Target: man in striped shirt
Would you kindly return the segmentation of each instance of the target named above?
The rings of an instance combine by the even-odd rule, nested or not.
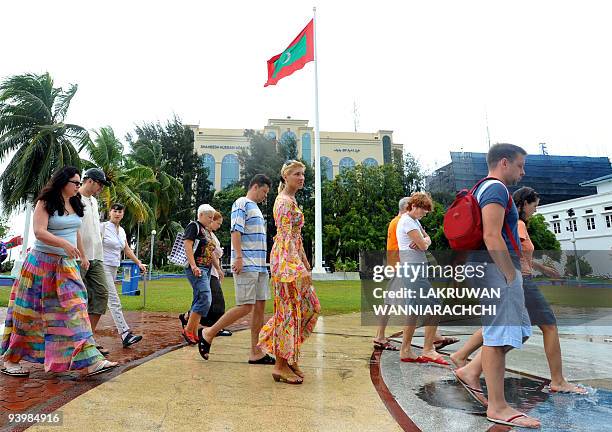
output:
[[[262,352],[257,345],[260,330],[263,324],[265,301],[271,298],[268,283],[268,271],[266,266],[267,248],[265,220],[257,204],[265,201],[271,186],[271,180],[263,174],[257,174],[252,178],[247,195],[236,200],[232,206],[230,230],[231,234],[231,259],[236,301],[236,306],[228,311],[211,327],[202,331],[202,337],[209,347],[212,341],[219,331],[252,312],[251,329],[251,348],[249,356],[249,364],[274,364],[274,358]],[[209,353],[199,350],[203,358],[207,359]]]

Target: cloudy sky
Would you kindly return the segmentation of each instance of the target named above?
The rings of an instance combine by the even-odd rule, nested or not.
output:
[[[4,42],[0,51],[0,80],[18,73],[49,71],[60,86],[76,82],[80,87],[71,107],[68,120],[91,129],[109,125],[122,137],[138,122],[162,120],[176,114],[185,122],[220,128],[262,128],[268,119],[288,116],[313,120],[313,64],[265,89],[267,59],[283,50],[311,18],[313,4],[318,8],[320,130],[349,131],[354,127],[353,104],[359,107],[359,131],[394,130],[394,139],[419,158],[427,170],[449,161],[449,150],[487,151],[486,116],[492,142],[510,142],[524,146],[530,153],[538,153],[538,143],[546,141],[550,154],[612,156],[612,77],[610,9],[608,1],[428,1],[258,1],[207,2],[197,1],[120,1],[90,2],[57,0],[49,1],[7,2],[2,6]]]

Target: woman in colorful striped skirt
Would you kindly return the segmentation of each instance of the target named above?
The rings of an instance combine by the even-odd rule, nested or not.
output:
[[[261,329],[259,339],[259,348],[277,357],[272,375],[275,381],[291,384],[302,384],[305,375],[298,365],[301,345],[313,330],[320,312],[320,304],[312,286],[311,271],[302,243],[301,230],[304,223],[304,216],[297,204],[295,196],[296,192],[304,187],[304,175],[305,167],[300,161],[287,161],[281,171],[281,183],[279,187],[279,193],[274,205],[274,216],[277,232],[270,256],[271,276],[274,293],[274,314]]]
[[[27,256],[11,292],[0,349],[4,362],[1,372],[9,376],[24,377],[29,376],[29,371],[20,364],[21,360],[37,363],[43,363],[47,372],[61,372],[78,369],[87,369],[88,375],[98,374],[109,370],[118,364],[104,359],[96,347],[87,311],[87,294],[79,273],[76,259],[81,258],[81,264],[85,269],[90,265],[82,252],[79,230],[84,208],[77,191],[81,183],[79,171],[76,167],[64,167],[56,172],[37,198],[34,214],[34,232],[36,239],[33,249]]]

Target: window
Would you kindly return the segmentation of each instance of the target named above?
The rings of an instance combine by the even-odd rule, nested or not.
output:
[[[361,163],[365,166],[374,166],[372,167],[378,166],[378,163],[376,159],[372,158],[367,158]]]
[[[593,210],[591,209],[587,209],[589,210],[585,210],[585,214],[592,214],[593,212]]]
[[[201,156],[202,165],[206,168],[208,168],[208,179],[214,186],[215,180],[215,159],[213,155],[207,153]]]
[[[348,157],[345,157],[340,160],[339,165],[340,173],[348,169],[354,168],[355,166],[355,162],[352,158]]]
[[[606,215],[606,224],[607,228],[612,228],[612,215]]]
[[[555,234],[560,234],[561,232],[561,223],[557,221],[553,222],[553,230]]]
[[[570,231],[577,232],[577,224],[575,219],[569,221],[569,225]]]
[[[333,167],[331,159],[323,155],[320,159],[321,171],[323,175],[323,179],[331,180],[333,176]]]
[[[606,206],[608,207],[604,207],[604,211],[612,211],[612,206]]]
[[[309,163],[311,163],[312,159],[311,150],[311,137],[310,133],[304,133],[302,136],[302,159]]]
[[[224,157],[222,161],[221,174],[221,187],[222,189],[232,183],[236,182],[239,177],[239,162],[237,156],[232,154],[229,154]]]
[[[554,215],[553,214],[552,219],[559,219],[559,215]]]
[[[383,160],[384,164],[388,164],[392,163],[392,151],[391,140],[389,136],[384,134],[383,139]]]
[[[593,217],[588,217],[587,219],[586,217],[587,226],[587,230],[594,230],[595,228],[595,218]]]
[[[270,130],[265,132],[265,137],[268,139],[276,139],[276,133],[274,131],[270,131]]]

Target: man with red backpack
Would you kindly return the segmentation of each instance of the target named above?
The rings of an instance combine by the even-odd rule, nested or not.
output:
[[[508,405],[504,393],[505,356],[512,348],[520,348],[531,334],[530,321],[525,307],[520,266],[520,244],[517,240],[519,214],[507,187],[518,183],[525,174],[524,168],[526,152],[521,147],[510,144],[497,144],[491,147],[487,155],[488,177],[482,180],[469,192],[460,194],[445,216],[445,232],[453,248],[460,249],[471,241],[465,234],[470,233],[472,242],[468,248],[479,249],[478,244],[484,246],[486,266],[485,275],[479,282],[483,287],[501,288],[501,298],[495,301],[496,316],[483,318],[482,334],[483,344],[481,352],[468,364],[454,371],[455,376],[471,395],[486,406],[488,420],[501,424],[518,427],[538,428],[541,424],[538,420],[527,416]],[[487,385],[488,401],[484,396],[480,384],[480,375],[483,371]],[[463,221],[462,227],[454,221]]]

